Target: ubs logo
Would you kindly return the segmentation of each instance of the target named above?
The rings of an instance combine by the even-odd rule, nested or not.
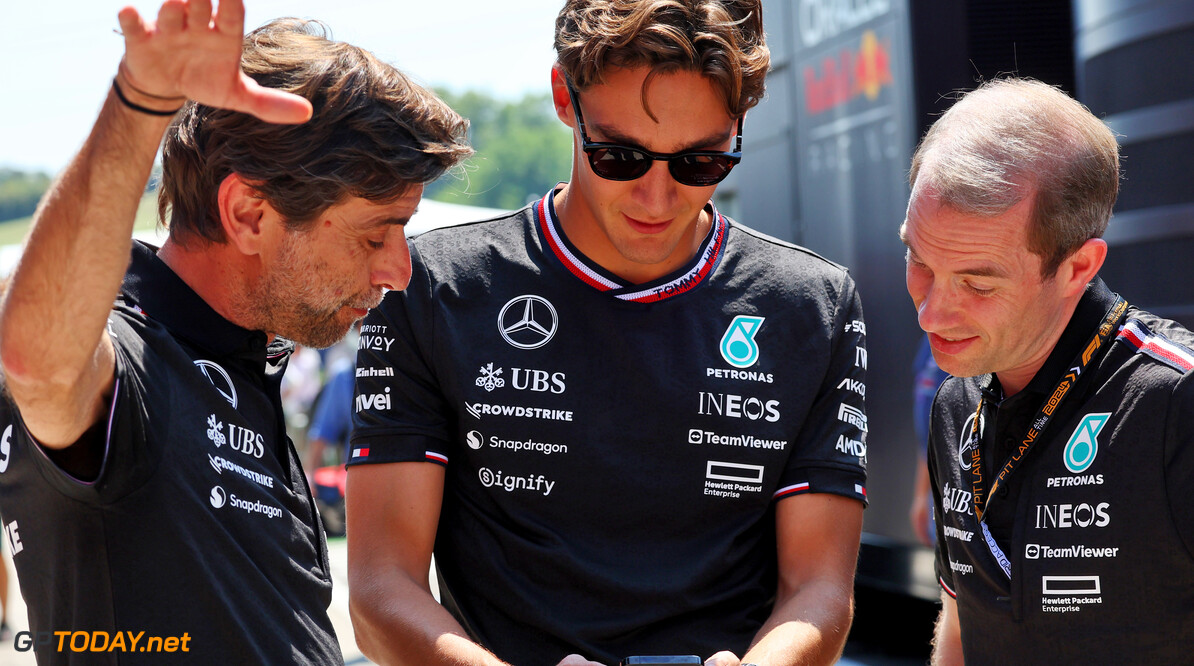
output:
[[[516,348],[525,349],[535,349],[548,343],[556,332],[558,325],[558,315],[551,303],[538,295],[522,295],[509,300],[501,310],[498,317],[498,328],[503,339]]]
[[[218,364],[212,361],[199,359],[192,362],[215,388],[231,405],[235,409],[238,404],[237,392],[229,374]]]

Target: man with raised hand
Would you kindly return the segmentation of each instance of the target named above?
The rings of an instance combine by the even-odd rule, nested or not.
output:
[[[0,352],[8,398],[0,410],[0,505],[34,636],[66,635],[36,647],[40,663],[66,663],[82,647],[108,653],[85,655],[89,661],[156,663],[181,657],[192,663],[339,663],[340,653],[326,610],[331,598],[326,545],[297,455],[285,433],[278,386],[294,341],[311,346],[330,346],[382,299],[382,290],[404,288],[411,268],[402,226],[417,206],[424,185],[469,152],[462,142],[466,124],[439,100],[360,48],[327,40],[320,25],[294,20],[276,21],[244,37],[242,3],[170,0],[151,23],[129,7],[119,13],[126,50],[91,136],[43,201],[0,311]],[[164,134],[162,206],[169,214],[169,238],[160,250],[130,240],[134,214]]]
[[[1108,252],[1103,236],[1116,199],[1120,174],[1116,138],[1103,122],[1060,90],[1036,81],[1010,79],[992,81],[963,97],[932,126],[914,155],[910,177],[912,194],[901,236],[908,248],[907,285],[938,365],[952,376],[938,392],[931,417],[929,463],[937,526],[937,571],[943,591],[933,664],[1082,663],[1188,663],[1188,637],[1194,634],[1194,524],[1187,503],[1194,490],[1194,335],[1182,326],[1129,305],[1097,276]]]
[[[413,277],[406,294],[393,293],[363,322],[347,495],[351,611],[363,653],[382,664],[614,665],[629,655],[698,655],[712,665],[833,663],[850,626],[853,577],[865,498],[864,327],[853,281],[841,266],[732,222],[710,203],[717,185],[740,159],[743,116],[761,98],[768,63],[759,2],[751,0],[570,0],[558,16],[551,84],[556,113],[574,132],[572,179],[511,216],[419,236],[412,246]],[[432,598],[427,573],[434,549],[442,606]]]

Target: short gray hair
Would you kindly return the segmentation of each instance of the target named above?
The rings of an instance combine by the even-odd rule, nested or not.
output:
[[[933,124],[914,153],[909,179],[914,194],[930,190],[944,205],[964,214],[991,216],[1002,214],[1035,192],[1028,236],[1029,249],[1042,258],[1042,277],[1052,277],[1063,260],[1089,239],[1103,236],[1117,196],[1120,176],[1118,146],[1113,132],[1089,110],[1057,88],[1035,80],[1006,78],[989,81],[963,96]]]

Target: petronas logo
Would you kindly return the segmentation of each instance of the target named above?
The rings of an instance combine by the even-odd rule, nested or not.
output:
[[[765,320],[765,317],[759,317],[740,315],[734,318],[722,338],[720,344],[720,352],[727,363],[736,368],[745,368],[754,364],[758,360],[759,349],[754,339],[755,335]]]
[[[1110,413],[1087,414],[1080,422],[1064,448],[1063,457],[1066,468],[1073,473],[1080,473],[1088,469],[1093,462],[1098,452],[1098,443],[1097,438],[1110,416]]]

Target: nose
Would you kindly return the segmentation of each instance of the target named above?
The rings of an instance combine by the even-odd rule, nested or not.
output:
[[[644,211],[652,217],[650,221],[657,222],[670,217],[669,213],[677,193],[676,189],[678,185],[668,170],[667,161],[657,160],[652,162],[650,169],[641,177],[635,181],[635,198]]]
[[[922,330],[929,332],[939,332],[949,330],[956,318],[957,306],[949,285],[942,283],[938,283],[930,277],[922,280],[909,279],[909,291],[917,308],[918,314],[918,323]]]
[[[410,255],[404,228],[396,225],[387,233],[383,249],[375,254],[370,268],[371,272],[370,278],[372,285],[391,290],[399,291],[405,289],[409,282],[412,270]]]

